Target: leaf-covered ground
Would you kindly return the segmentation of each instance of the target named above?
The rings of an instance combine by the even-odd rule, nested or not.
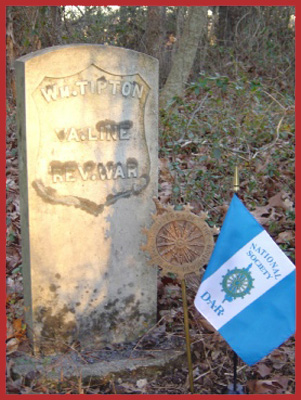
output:
[[[264,85],[259,81],[242,78],[232,81],[229,77],[201,75],[199,80],[189,86],[184,99],[178,99],[165,111],[161,113],[159,161],[160,165],[159,198],[163,204],[192,204],[194,213],[209,212],[208,223],[220,227],[232,195],[232,181],[234,165],[238,163],[240,171],[240,196],[248,208],[294,263],[295,202],[294,193],[294,124],[293,99]],[[28,394],[66,394],[114,394],[118,393],[175,394],[189,393],[188,369],[185,363],[172,374],[163,374],[137,380],[130,377],[128,381],[109,381],[97,386],[66,380],[63,376],[60,382],[51,385],[43,376],[35,375],[16,379],[11,372],[15,357],[30,352],[24,319],[19,197],[18,164],[15,106],[7,101],[7,145],[6,152],[7,166],[6,199],[7,215],[7,393]],[[223,339],[195,309],[193,302],[202,277],[188,276],[187,287],[195,394],[223,394],[233,381],[233,352]],[[238,360],[238,382],[245,394],[276,394],[295,393],[295,357],[294,336],[252,368]],[[180,347],[185,346],[181,287],[175,278],[158,276],[158,323],[152,330],[132,346],[147,349],[169,338]],[[69,348],[63,356],[67,357],[76,350]]]

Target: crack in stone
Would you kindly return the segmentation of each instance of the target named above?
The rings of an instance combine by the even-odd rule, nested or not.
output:
[[[133,195],[138,195],[148,186],[150,179],[148,175],[144,174],[139,178],[145,182],[139,185],[133,184],[131,189],[123,192],[120,192],[114,195],[109,193],[104,204],[98,204],[88,199],[82,197],[69,195],[62,195],[58,194],[56,190],[48,186],[45,186],[41,180],[37,180],[33,181],[32,185],[38,195],[47,203],[57,205],[57,204],[79,208],[84,211],[95,216],[97,216],[103,212],[105,207],[110,206],[114,204],[119,200],[123,198],[128,198]]]

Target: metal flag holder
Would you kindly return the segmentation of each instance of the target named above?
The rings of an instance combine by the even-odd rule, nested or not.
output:
[[[233,385],[231,384],[229,385],[227,390],[227,394],[245,394],[243,390],[243,386],[237,383],[237,370],[238,358],[237,354],[233,351]]]
[[[188,366],[190,390],[192,394],[194,393],[193,372],[192,362],[191,351],[191,347],[189,329],[189,321],[188,310],[187,301],[186,288],[186,284],[185,279],[181,279],[182,296],[183,308],[184,320],[184,324],[186,343],[186,349]]]
[[[184,325],[186,344],[190,392],[194,394],[193,372],[191,352],[191,346],[189,330],[189,322],[186,289],[185,275],[198,272],[201,267],[207,264],[211,255],[214,245],[213,235],[218,232],[216,228],[210,228],[205,221],[209,215],[202,213],[198,216],[192,213],[190,205],[179,207],[175,210],[172,206],[163,207],[155,197],[154,200],[157,211],[152,217],[154,222],[150,229],[143,229],[143,233],[147,235],[147,241],[146,245],[141,246],[141,249],[148,252],[150,256],[149,265],[160,265],[162,274],[173,273],[181,280],[183,312],[184,318]]]

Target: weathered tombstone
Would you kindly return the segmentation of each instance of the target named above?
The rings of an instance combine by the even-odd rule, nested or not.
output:
[[[139,246],[142,240],[141,229],[150,222],[150,212],[153,207],[152,197],[157,194],[157,131],[158,63],[156,59],[134,51],[102,45],[71,45],[53,47],[23,56],[16,61],[21,207],[21,219],[26,318],[34,348],[45,353],[59,350],[77,340],[83,348],[99,348],[109,343],[125,342],[135,339],[154,324],[156,316],[156,270],[146,265],[145,257]]]

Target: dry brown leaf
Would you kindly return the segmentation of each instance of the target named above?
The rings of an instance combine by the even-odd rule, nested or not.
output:
[[[283,350],[279,349],[275,349],[268,357],[272,362],[286,362],[287,360],[287,356],[285,352]]]
[[[220,356],[221,352],[221,350],[216,350],[212,351],[211,355],[211,359],[214,361]]]
[[[26,330],[26,326],[21,319],[15,319],[13,322],[14,334],[13,336],[18,339],[21,340],[23,340],[25,337]]]
[[[163,181],[168,182],[173,182],[174,180],[173,176],[171,175],[169,167],[169,160],[167,159],[161,158],[160,157],[159,162],[160,177]]]
[[[273,208],[269,208],[268,204],[267,206],[257,207],[251,212],[252,214],[258,222],[262,225],[264,225],[269,221],[275,220],[275,209]]]
[[[254,370],[263,378],[264,378],[271,373],[272,369],[265,364],[263,363],[259,363],[255,365]]]
[[[16,333],[17,331],[17,333],[23,330],[22,327],[22,320],[20,319],[15,319],[13,322],[13,326]]]
[[[277,214],[275,208],[281,208],[285,210],[291,209],[293,203],[288,199],[288,195],[285,191],[280,191],[280,192],[270,198],[267,205],[259,207],[256,207],[252,212],[253,215],[259,223],[263,225],[269,221],[276,220]]]
[[[282,243],[293,242],[295,237],[295,232],[291,230],[283,232],[281,232],[276,239],[276,242],[280,244]]]
[[[269,207],[277,207],[281,208],[285,210],[293,210],[293,202],[289,200],[289,195],[284,191],[280,191],[279,193],[269,199]]]
[[[7,355],[8,355],[16,351],[17,351],[20,341],[17,338],[13,338],[9,340],[6,344]]]
[[[18,293],[21,295],[23,295],[23,288],[22,279],[21,277],[14,279],[13,279],[10,277],[8,277],[6,281],[6,289],[7,295],[12,294]]]
[[[294,346],[291,345],[285,346],[282,345],[283,348],[288,358],[288,360],[289,362],[294,363],[295,359],[295,350]]]
[[[15,332],[14,328],[11,322],[7,320],[7,339],[9,339],[13,337]]]
[[[287,198],[286,198],[283,203],[283,205],[286,210],[293,211],[294,209],[294,203]]]
[[[147,379],[139,379],[138,381],[137,379],[136,385],[139,389],[143,389],[148,383]]]
[[[163,204],[165,204],[169,202],[171,197],[172,191],[172,184],[169,182],[162,182],[160,185],[160,193],[159,191],[160,202]]]
[[[285,192],[281,191],[269,199],[268,206],[269,207],[279,207],[283,208],[283,202],[284,204],[283,197],[284,195],[285,197]]]
[[[273,379],[269,380],[251,380],[247,382],[247,386],[250,394],[281,394],[285,393],[288,383],[289,378],[282,376],[275,376]]]

